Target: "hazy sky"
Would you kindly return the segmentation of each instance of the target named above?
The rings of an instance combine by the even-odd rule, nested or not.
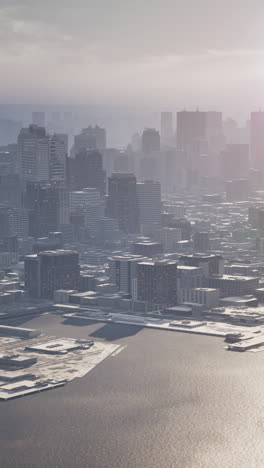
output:
[[[234,114],[236,108],[243,112],[253,106],[264,106],[264,0],[103,0],[0,0],[0,101],[5,102],[55,102],[69,104],[78,103],[122,103],[130,105],[172,106],[223,108]]]

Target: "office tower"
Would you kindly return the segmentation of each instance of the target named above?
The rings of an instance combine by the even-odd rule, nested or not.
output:
[[[204,275],[203,269],[200,267],[185,265],[178,265],[177,269],[178,281],[178,285],[179,289],[191,289],[195,288],[202,287],[203,283]]]
[[[69,193],[67,190],[60,188],[59,191],[59,213],[58,217],[59,227],[59,231],[61,230],[61,226],[69,225],[70,221],[70,210]]]
[[[136,186],[136,178],[134,174],[130,173],[113,173],[111,177],[108,180],[108,191],[107,210],[107,214],[109,217],[117,219],[119,224],[119,229],[128,233],[134,233],[138,232],[138,206]]]
[[[90,126],[87,128],[82,130],[81,134],[74,136],[74,149],[76,155],[80,150],[85,149],[93,149],[104,150],[106,147],[106,130],[96,125],[95,127]]]
[[[216,308],[219,304],[219,289],[209,288],[195,288],[193,289],[182,289],[181,292],[181,302],[194,303],[200,304],[204,305],[206,309]]]
[[[180,257],[181,262],[187,266],[192,266],[199,267],[203,268],[204,276],[207,277],[213,274],[222,275],[224,271],[224,258],[220,255],[205,255],[197,253],[192,255],[184,255]]]
[[[137,268],[137,296],[139,301],[145,301],[152,304],[163,306],[169,306],[176,305],[177,301],[177,262],[168,260],[153,261],[147,260],[148,261],[139,262]]]
[[[250,141],[251,163],[251,168],[263,170],[264,168],[264,111],[259,111],[251,113],[250,128]]]
[[[142,137],[142,149],[143,153],[147,154],[151,154],[151,153],[156,151],[160,151],[160,135],[158,131],[154,129],[150,128],[146,128],[143,132]]]
[[[207,251],[210,250],[210,241],[209,232],[196,232],[195,234],[194,232],[193,239],[194,251],[202,253]]]
[[[0,203],[5,202],[12,206],[17,207],[21,206],[21,191],[22,193],[20,179],[18,174],[7,174],[2,172],[0,176]]]
[[[131,140],[130,146],[132,151],[138,153],[141,149],[142,144],[141,143],[141,137],[139,133],[136,133],[132,135]]]
[[[236,180],[231,180],[226,182],[226,197],[227,201],[231,202],[238,201],[243,201],[248,200],[250,190],[249,185],[248,179],[234,179]]]
[[[145,181],[137,183],[137,192],[138,206],[139,222],[140,230],[143,234],[150,235],[154,232],[153,231],[154,225],[161,223],[161,188],[160,183],[150,180]]]
[[[21,122],[18,122],[7,119],[0,118],[0,145],[6,145],[14,143],[17,139],[19,132],[21,128]]]
[[[220,157],[220,170],[219,172],[221,177],[225,179],[235,179],[240,178],[247,177],[249,172],[249,145],[245,144],[228,144],[225,150],[221,152]]]
[[[24,270],[25,276],[25,289],[29,294],[30,297],[52,299],[54,292],[59,289],[78,289],[80,284],[80,274],[79,257],[77,252],[64,250],[57,250],[53,251],[47,251],[32,255],[26,257]]]
[[[18,239],[17,235],[11,235],[3,238],[1,248],[2,251],[7,252],[12,252],[17,253],[18,251]]]
[[[37,126],[41,127],[45,127],[45,112],[34,111],[33,113],[32,111],[32,123]]]
[[[190,240],[191,236],[191,230],[192,230],[190,221],[189,221],[185,218],[171,218],[168,223],[168,227],[179,228],[181,231],[181,240]]]
[[[143,260],[145,257],[134,255],[125,254],[121,256],[113,256],[108,259],[109,267],[109,273],[110,283],[116,284],[119,290],[127,293],[132,295],[133,300],[137,298],[136,284],[137,282],[137,264]]]
[[[196,142],[202,141],[206,141],[206,112],[194,111],[187,111],[183,111],[177,112],[177,145],[178,149],[187,150]]]
[[[25,201],[25,205],[30,209],[29,216],[29,236],[38,238],[46,235],[50,232],[54,232],[58,230],[59,218],[59,213],[60,189],[57,188],[50,185],[34,184],[28,183],[26,188]]]
[[[69,193],[69,197],[70,211],[73,212],[79,209],[80,208],[85,208],[86,205],[92,202],[97,201],[101,199],[100,191],[98,189],[94,188],[84,188],[83,190],[77,191],[70,191]]]
[[[181,235],[181,230],[180,228],[170,227],[165,227],[161,228],[158,228],[154,236],[156,240],[157,240],[162,243],[163,247],[166,252],[174,251],[177,247],[177,243],[182,240]]]
[[[161,156],[160,152],[155,152],[157,153],[153,153],[150,155],[145,155],[145,157],[141,157],[140,159],[139,170],[140,177],[143,179],[152,179],[154,180],[159,178],[160,174],[160,164]]]
[[[104,217],[105,211],[105,203],[98,189],[90,188],[85,188],[81,191],[73,191],[69,192],[69,196],[70,210],[71,213],[78,213],[83,215],[84,227],[88,228],[91,236],[96,236],[99,232],[99,223],[100,219]]]
[[[254,294],[255,290],[259,287],[260,278],[258,277],[231,275],[224,274],[223,276],[213,275],[208,279],[208,284],[210,288],[220,289],[220,297],[235,297],[249,295]]]
[[[134,158],[132,154],[128,154],[128,153],[124,151],[120,151],[114,159],[113,164],[113,171],[111,172],[133,172],[135,164],[134,163]]]
[[[81,149],[78,153],[75,160],[76,186],[78,190],[89,187],[98,189],[102,195],[105,193],[105,173],[103,169],[102,161],[102,157],[101,153],[96,150]]]
[[[105,203],[103,199],[100,199],[92,201],[85,206],[83,210],[84,218],[84,225],[88,230],[89,234],[91,237],[95,237],[99,235],[99,224],[100,220],[104,217],[105,213]]]
[[[119,220],[107,217],[102,217],[99,221],[99,226],[98,239],[99,243],[101,243],[114,242],[119,240],[122,238],[122,234],[120,230],[119,231],[118,221]]]
[[[27,128],[21,129],[17,142],[18,146],[18,154],[19,168],[22,182],[24,183],[28,182],[49,181],[49,139],[44,128],[35,125],[31,125]]]
[[[66,179],[66,160],[68,148],[68,135],[64,134],[56,134],[56,133],[49,138],[49,160],[50,180],[55,182],[60,182],[64,183]]]
[[[28,214],[28,210],[24,208],[11,207],[7,205],[3,204],[4,205],[0,205],[0,237],[16,236],[19,238],[28,238],[28,227],[29,223]]]
[[[160,132],[161,140],[164,142],[169,142],[173,137],[173,119],[172,112],[161,112],[161,119]]]

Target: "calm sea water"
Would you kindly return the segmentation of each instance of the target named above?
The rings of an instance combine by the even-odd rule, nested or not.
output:
[[[115,340],[128,346],[115,357],[109,357],[83,378],[75,380],[63,388],[7,402],[0,402],[0,468],[109,468],[212,468],[264,468],[264,353],[235,353],[224,351],[222,339],[142,329],[130,326],[97,324],[81,327],[61,324],[61,318],[45,315],[24,324],[57,336],[85,337],[91,335],[98,339]]]

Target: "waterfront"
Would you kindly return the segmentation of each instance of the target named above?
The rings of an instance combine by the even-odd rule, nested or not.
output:
[[[160,467],[195,468],[224,467],[255,468],[263,466],[264,450],[262,443],[264,430],[264,412],[263,353],[229,353],[224,350],[222,338],[163,332],[126,325],[92,323],[88,326],[61,325],[62,317],[46,315],[22,324],[58,336],[81,338],[107,339],[127,346],[121,353],[104,361],[83,378],[74,380],[62,388],[0,404],[1,425],[0,468],[31,468],[35,467],[80,468],[88,467],[95,468],[147,468]]]

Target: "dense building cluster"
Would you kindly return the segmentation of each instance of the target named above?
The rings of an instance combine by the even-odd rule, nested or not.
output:
[[[141,312],[183,315],[187,308],[195,315],[217,310],[227,317],[226,308],[261,304],[264,299],[263,265],[264,243],[264,112],[253,112],[246,127],[240,128],[230,119],[223,121],[221,112],[177,111],[175,131],[172,112],[162,112],[160,130],[148,128],[133,136],[126,149],[108,148],[106,130],[96,125],[73,131],[73,115],[66,112],[62,120],[54,111],[48,124],[44,112],[33,112],[31,124],[25,125],[5,119],[0,120],[0,302],[8,313],[12,311],[16,302],[18,311],[54,302],[118,310],[136,314]]]

